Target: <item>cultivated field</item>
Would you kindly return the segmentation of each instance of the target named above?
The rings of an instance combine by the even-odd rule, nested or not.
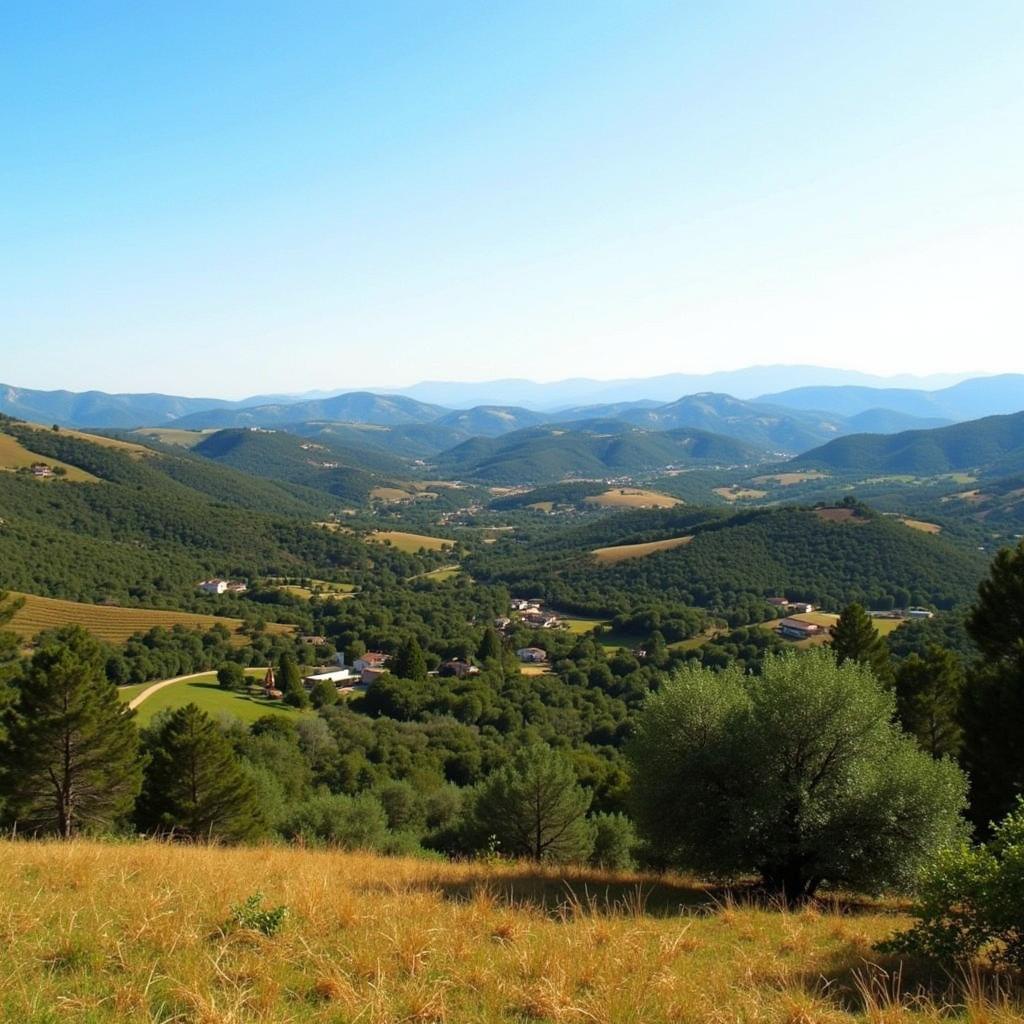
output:
[[[420,550],[440,550],[454,546],[454,541],[430,536],[399,531],[377,530],[367,535],[367,540],[379,543],[389,542],[393,546],[399,550],[408,553],[414,553]]]
[[[607,491],[602,494],[585,498],[585,503],[605,507],[646,508],[668,508],[683,504],[680,499],[659,492],[637,488],[615,488]]]
[[[629,559],[647,556],[660,551],[669,550],[687,544],[693,539],[692,535],[657,541],[627,545],[619,545],[595,549],[592,553],[601,564],[612,564]]]
[[[940,525],[910,518],[901,518],[900,522],[913,529],[930,534],[937,534],[941,532],[942,528]]]
[[[0,870],[4,915],[4,969],[0,974],[0,1019],[21,1024],[156,1024],[727,1024],[1008,1024],[1020,1021],[1021,1006],[1006,996],[985,999],[981,982],[966,999],[958,979],[931,979],[916,966],[879,957],[873,946],[909,923],[897,907],[881,904],[823,906],[792,913],[733,899],[676,876],[649,877],[509,864],[450,863],[271,847],[247,850],[149,843],[24,842],[3,843]],[[283,928],[271,936],[239,926],[232,909],[261,892],[265,908],[286,907]]]
[[[819,471],[808,471],[804,472],[793,472],[765,475],[753,478],[753,483],[760,484],[769,484],[774,483],[780,486],[791,486],[805,482],[824,478],[829,475]]]
[[[137,721],[140,726],[148,724],[156,714],[165,709],[176,709],[192,702],[212,716],[230,715],[249,724],[268,714],[281,714],[292,718],[303,713],[280,701],[273,701],[220,689],[214,672],[195,679],[173,683],[155,692],[144,700],[137,708]],[[123,696],[126,702],[138,696],[146,687],[139,689],[132,687],[133,692],[128,693],[126,687]],[[265,670],[249,674],[262,679]]]
[[[146,631],[156,626],[170,628],[178,624],[194,629],[207,630],[220,623],[232,632],[232,642],[241,647],[247,640],[236,633],[243,623],[240,619],[167,610],[157,610],[86,604],[31,595],[13,594],[25,598],[25,605],[16,613],[9,627],[27,641],[43,630],[68,625],[80,625],[99,638],[112,643],[124,643],[132,634]],[[283,634],[292,631],[293,627],[281,624],[267,623],[267,632]]]
[[[48,456],[42,456],[25,447],[11,435],[0,432],[0,471],[14,471],[24,468],[29,468],[36,463],[44,463],[52,468],[60,467],[67,473],[62,479],[73,482],[99,482],[97,477],[79,468]],[[52,483],[58,478],[50,478],[39,481],[43,483]]]

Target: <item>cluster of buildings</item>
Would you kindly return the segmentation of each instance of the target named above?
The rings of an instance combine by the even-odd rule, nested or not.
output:
[[[545,629],[556,628],[561,625],[561,619],[556,613],[542,610],[542,603],[535,599],[511,598],[510,605],[513,612],[517,613],[518,619],[524,624],[533,628],[541,628]],[[507,624],[510,620],[504,620]]]
[[[245,581],[215,577],[201,582],[197,584],[199,590],[205,593],[219,595],[227,593],[236,594],[244,593],[249,589]]]

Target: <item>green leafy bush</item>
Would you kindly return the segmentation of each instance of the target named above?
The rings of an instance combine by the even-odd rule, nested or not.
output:
[[[255,892],[242,903],[231,907],[231,919],[236,926],[259,932],[268,937],[277,934],[283,926],[288,913],[287,907],[283,905],[268,909],[262,906],[264,897],[261,892]]]
[[[926,870],[920,882],[915,915],[920,919],[915,927],[882,944],[883,951],[916,953],[944,963],[960,963],[982,955],[994,963],[1024,969],[1024,798],[1018,798],[1017,808],[997,826],[989,843],[973,847],[963,846],[945,851]]]

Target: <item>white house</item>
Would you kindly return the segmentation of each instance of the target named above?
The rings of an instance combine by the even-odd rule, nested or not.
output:
[[[303,682],[306,687],[310,689],[318,683],[325,681],[337,685],[350,684],[358,680],[359,676],[347,668],[340,668],[320,671],[304,677]]]
[[[206,593],[220,595],[225,593],[228,589],[228,581],[220,578],[213,578],[199,583],[197,588]]]

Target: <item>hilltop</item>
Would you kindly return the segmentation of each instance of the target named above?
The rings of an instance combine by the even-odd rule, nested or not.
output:
[[[0,981],[0,1018],[33,1024],[60,1021],[99,1024],[141,1020],[318,1024],[360,1020],[506,1024],[513,1021],[704,1024],[737,1020],[845,1024],[881,1020],[876,1001],[887,988],[885,972],[901,969],[871,947],[908,924],[898,908],[880,903],[788,913],[726,898],[678,876],[655,877],[519,864],[451,863],[272,847],[239,849],[135,843],[123,845],[82,842],[3,843],[0,888],[14,913],[5,946],[6,971]],[[904,990],[884,1004],[888,1022],[938,1022],[940,998],[910,998],[923,975],[913,961],[905,966]],[[268,936],[240,924],[234,910],[258,892],[266,909],[287,908],[280,930]],[[964,1020],[1010,1024],[1014,1008],[977,1005]],[[936,992],[949,984],[936,978]]]

